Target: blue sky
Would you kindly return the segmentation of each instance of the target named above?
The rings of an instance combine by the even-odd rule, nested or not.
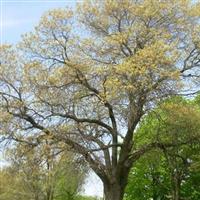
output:
[[[46,11],[53,8],[64,7],[68,6],[73,8],[75,5],[77,1],[75,0],[64,0],[66,1],[60,0],[56,0],[58,1],[52,0],[0,0],[1,2],[1,39],[1,43],[16,43],[20,40],[21,34],[31,31],[38,22],[42,14]]]
[[[77,0],[24,0],[0,0],[1,9],[0,10],[0,14],[1,18],[0,22],[1,36],[1,44],[6,43],[11,44],[15,44],[20,41],[22,34],[32,31],[34,27],[38,24],[40,18],[44,12],[50,9],[69,6],[68,7],[74,8]],[[85,193],[88,195],[102,195],[102,185],[101,183],[94,174],[91,174],[87,180],[85,188]],[[0,166],[2,162],[0,157]]]

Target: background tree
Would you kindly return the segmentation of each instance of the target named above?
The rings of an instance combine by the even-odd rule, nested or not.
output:
[[[199,96],[194,100],[187,100],[176,97],[168,100],[161,104],[158,108],[151,112],[146,117],[138,130],[137,139],[139,144],[149,143],[158,140],[171,141],[175,146],[168,148],[163,147],[162,151],[152,151],[139,160],[133,168],[129,178],[129,183],[127,188],[126,197],[128,199],[165,199],[171,199],[175,200],[186,199],[199,199],[199,193],[198,193],[200,185],[194,181],[199,178],[199,169],[195,171],[191,165],[196,165],[200,162],[196,158],[199,151],[199,144],[187,144],[180,146],[176,145],[178,142],[185,141],[185,138],[189,138],[188,134],[193,135],[197,133],[200,125],[199,121],[200,113],[199,106],[195,103]],[[142,193],[143,189],[147,192]]]
[[[167,198],[170,193],[171,189],[170,178],[169,173],[166,166],[165,160],[161,152],[159,151],[152,151],[147,154],[136,162],[131,170],[129,177],[128,185],[127,185],[124,199],[131,200],[140,200],[145,199],[162,200],[169,199]]]
[[[47,147],[42,146],[32,149],[26,145],[20,144],[16,149],[12,149],[9,153],[10,161],[10,165],[2,170],[1,173],[2,178],[1,183],[2,191],[0,195],[1,200],[12,200],[16,199],[27,200],[27,199],[34,200],[72,200],[77,198],[86,175],[86,168],[79,164],[72,153],[59,154],[59,156],[47,154]]]
[[[118,0],[94,1],[90,0],[80,4],[76,13],[67,9],[56,9],[45,14],[33,32],[24,36],[20,46],[21,50],[17,47],[18,55],[10,47],[3,45],[1,49],[1,69],[0,73],[1,97],[1,112],[4,117],[1,121],[1,131],[5,138],[12,139],[34,146],[40,144],[44,138],[48,138],[49,144],[65,145],[77,153],[83,156],[90,166],[103,182],[106,200],[122,200],[132,165],[144,154],[153,148],[163,148],[163,141],[145,144],[138,149],[134,141],[136,130],[143,116],[161,100],[168,96],[182,92],[184,84],[183,78],[197,78],[199,74],[199,5],[191,1],[179,0],[160,1],[154,0],[150,1]],[[184,143],[193,141],[200,137],[186,138]],[[165,148],[175,145],[165,141]]]

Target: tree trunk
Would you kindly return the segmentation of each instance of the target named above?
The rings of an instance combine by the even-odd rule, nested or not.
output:
[[[52,189],[53,188],[48,188],[47,192],[46,193],[46,200],[53,200],[54,198],[53,192],[54,193]]]
[[[157,173],[153,172],[152,175],[152,189],[153,195],[152,196],[153,200],[155,200],[159,199],[159,192],[158,194],[159,189],[158,191],[159,185],[159,177]]]
[[[180,200],[180,187],[181,183],[180,178],[178,172],[176,172],[172,178],[173,182],[173,186],[172,190],[173,188],[172,195],[173,200]]]
[[[180,200],[180,186],[179,182],[176,182],[175,185],[174,191],[174,195],[173,199],[176,200]]]
[[[104,200],[122,200],[124,195],[124,189],[119,185],[121,184],[116,184],[108,185],[104,184]]]

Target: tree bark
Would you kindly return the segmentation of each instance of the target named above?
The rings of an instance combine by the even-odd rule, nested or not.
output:
[[[119,185],[121,184],[116,183],[114,184],[108,184],[110,185],[104,184],[104,200],[122,200],[124,195],[124,189]]]

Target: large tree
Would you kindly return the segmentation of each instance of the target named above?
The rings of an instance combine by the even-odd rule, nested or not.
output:
[[[137,149],[134,140],[134,136],[143,116],[161,100],[168,96],[182,92],[186,78],[198,80],[200,62],[199,5],[189,0],[171,0],[167,1],[147,0],[91,0],[87,0],[77,6],[77,11],[66,9],[57,9],[47,12],[33,32],[25,35],[20,45],[13,49],[5,44],[1,48],[0,88],[1,100],[1,132],[5,138],[12,139],[34,146],[38,145],[43,139],[48,139],[49,144],[55,144],[72,150],[81,155],[103,182],[106,200],[121,200],[124,194],[124,190],[127,184],[128,175],[134,162],[146,152],[153,148],[165,148],[174,144],[155,142],[147,144]],[[183,142],[192,142],[196,137],[189,137]],[[187,83],[194,87],[193,83],[188,80]],[[186,92],[192,88],[185,87]]]

